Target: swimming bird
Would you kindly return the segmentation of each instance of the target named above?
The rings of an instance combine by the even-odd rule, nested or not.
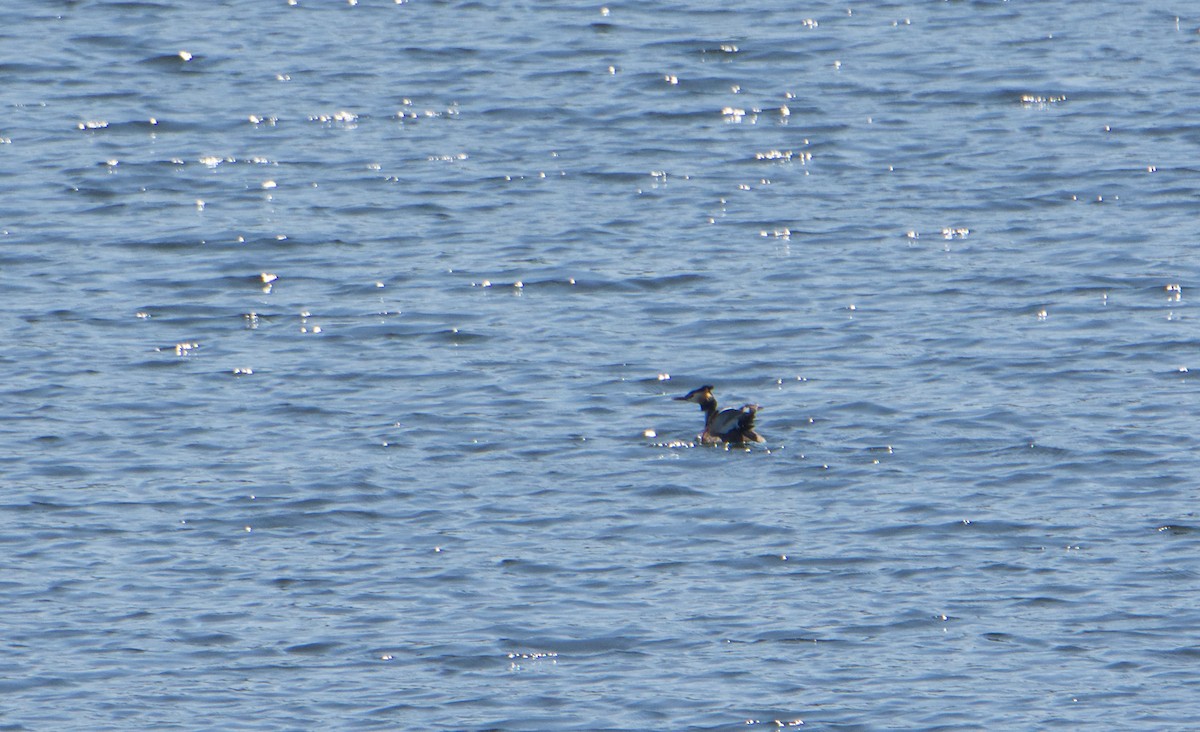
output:
[[[674,399],[698,404],[706,417],[704,431],[697,437],[701,443],[707,445],[714,445],[723,443],[742,444],[751,442],[760,443],[765,441],[754,429],[755,415],[759,405],[745,405],[740,408],[732,408],[719,411],[712,385],[705,385]]]

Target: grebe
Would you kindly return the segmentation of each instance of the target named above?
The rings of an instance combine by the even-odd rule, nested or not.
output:
[[[712,392],[714,388],[712,385],[704,385],[675,400],[697,403],[706,415],[704,431],[697,437],[702,444],[713,445],[724,443],[741,444],[750,442],[761,443],[765,440],[754,431],[754,423],[758,405],[746,405],[737,409],[732,408],[718,411],[717,402]]]

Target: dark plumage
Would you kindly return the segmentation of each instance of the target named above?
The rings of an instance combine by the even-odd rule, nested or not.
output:
[[[755,415],[759,405],[745,405],[737,409],[732,408],[719,411],[712,385],[705,385],[680,397],[675,397],[676,400],[692,402],[698,404],[706,417],[704,431],[697,437],[702,444],[713,445],[724,443],[741,444],[753,442],[759,443],[765,440],[754,431]]]

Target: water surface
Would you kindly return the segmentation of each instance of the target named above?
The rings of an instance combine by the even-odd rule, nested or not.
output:
[[[1196,717],[1197,461],[1194,309],[1197,104],[1186,79],[1196,78],[1200,15],[1163,4],[978,2],[847,4],[761,2],[736,10],[686,0],[664,4],[409,2],[186,3],[49,2],[17,10],[0,35],[0,280],[4,288],[0,543],[6,548],[3,724],[6,729],[779,729],[1187,728]],[[766,444],[747,451],[691,447],[702,415],[671,398],[707,382],[727,406],[756,402]]]

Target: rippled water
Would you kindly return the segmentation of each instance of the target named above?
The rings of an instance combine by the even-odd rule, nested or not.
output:
[[[1197,481],[1196,229],[1200,15],[1181,4],[1096,2],[756,3],[735,11],[711,4],[398,2],[44,2],[11,9],[0,35],[0,234],[3,520],[1,729],[839,729],[1189,728],[1200,713]],[[727,405],[757,402],[765,445],[749,450],[692,447],[701,413],[671,398],[706,382]]]

